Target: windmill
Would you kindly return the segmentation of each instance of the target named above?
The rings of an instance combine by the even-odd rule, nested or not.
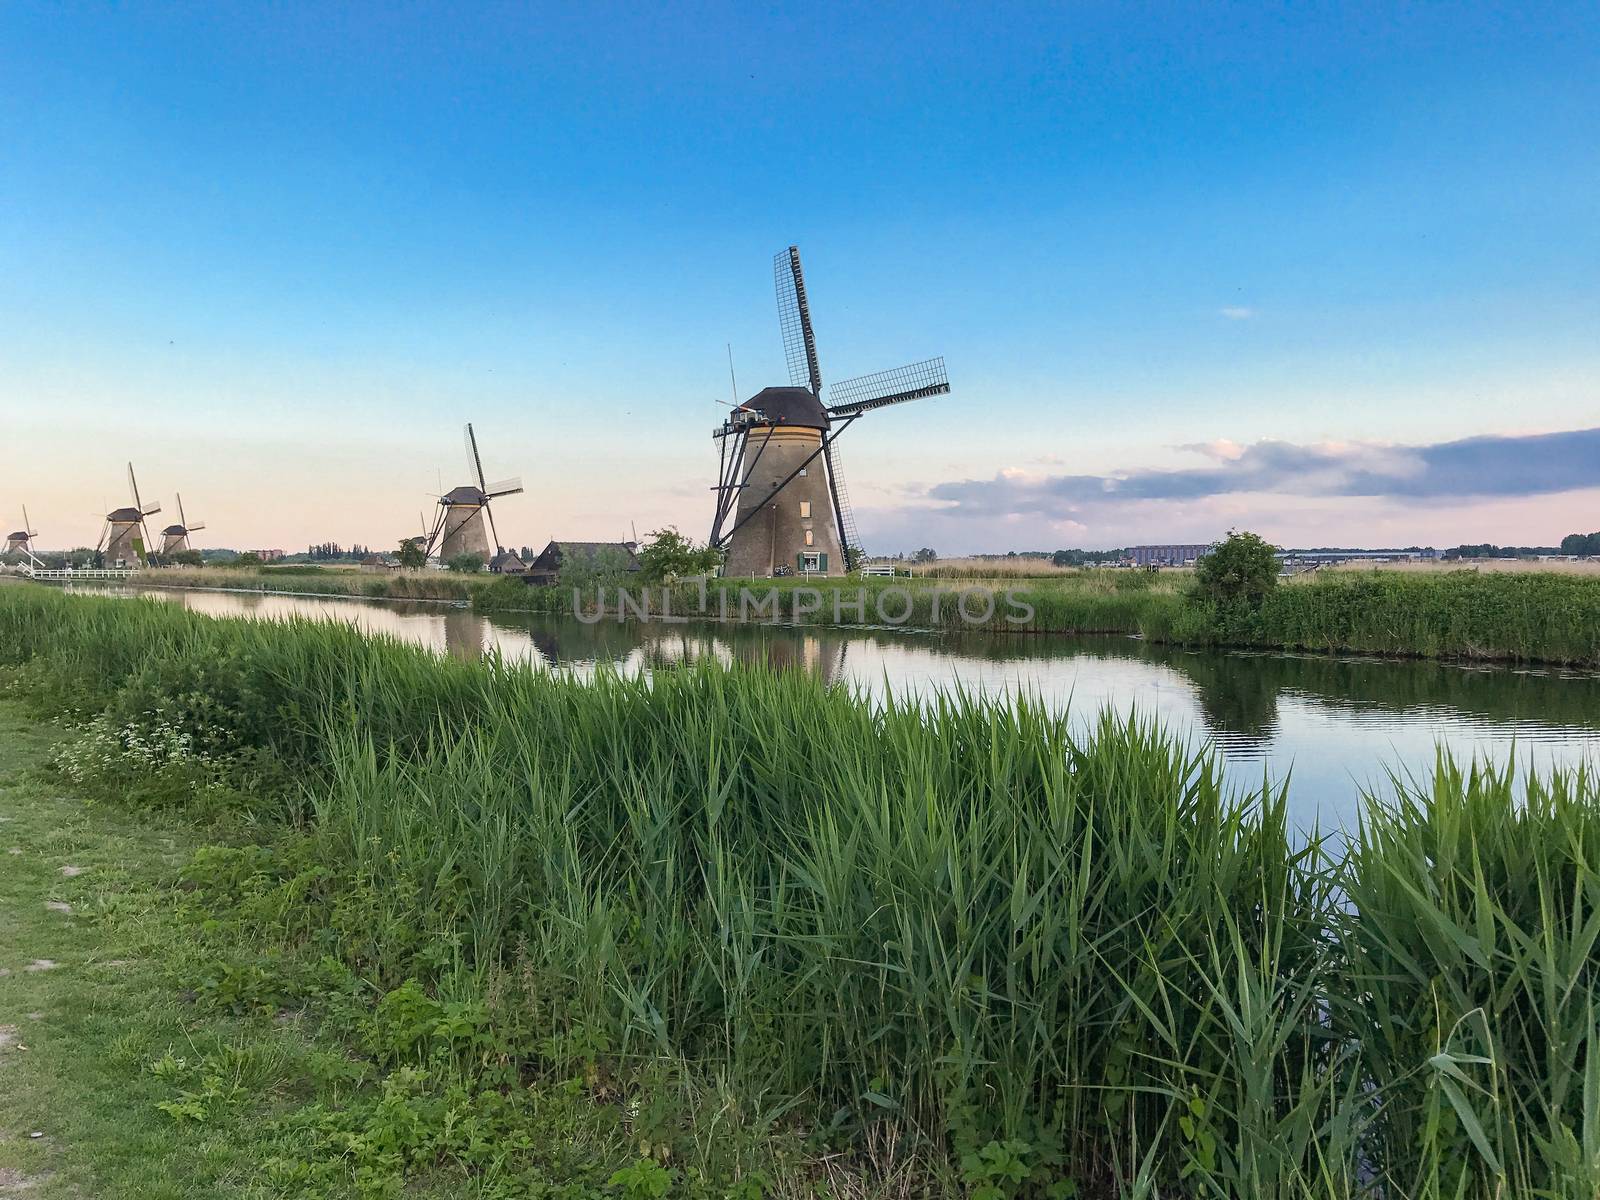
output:
[[[438,497],[438,511],[434,525],[426,540],[426,551],[431,557],[436,551],[441,560],[447,561],[463,554],[478,554],[486,564],[500,549],[490,504],[493,499],[524,491],[519,477],[490,484],[486,482],[472,424],[465,425],[464,435],[469,465],[476,483],[457,487]]]
[[[841,574],[848,568],[850,552],[860,548],[835,446],[841,434],[869,411],[951,391],[941,357],[831,385],[828,404],[822,401],[822,381],[798,247],[792,246],[775,257],[774,269],[780,324],[791,387],[768,387],[735,408],[713,435],[719,444],[720,463],[710,544],[727,549],[724,574],[769,576],[776,573]]]
[[[144,519],[161,511],[159,502],[148,504],[142,503],[131,461],[128,465],[128,480],[133,506],[114,509],[106,514],[104,527],[96,549],[103,551],[106,564],[114,566],[142,566],[149,541]]]
[[[184,512],[181,494],[177,494],[177,504],[179,515],[179,522],[165,528],[162,532],[162,555],[168,555],[192,549],[188,534],[205,529],[204,522],[189,523]]]
[[[7,555],[19,555],[35,565],[39,562],[33,550],[33,540],[39,532],[32,527],[25,505],[22,508],[23,522],[21,528],[7,535],[5,551]]]

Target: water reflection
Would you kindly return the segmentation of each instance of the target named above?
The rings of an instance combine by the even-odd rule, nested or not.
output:
[[[151,593],[201,612],[279,619],[291,616],[344,620],[468,660],[492,651],[583,676],[603,663],[633,673],[702,658],[813,672],[824,680],[876,693],[913,694],[940,687],[1022,691],[1087,718],[1107,706],[1149,714],[1186,738],[1216,743],[1229,773],[1244,784],[1291,776],[1291,795],[1302,820],[1344,823],[1353,813],[1358,785],[1380,783],[1395,766],[1425,770],[1439,744],[1461,755],[1484,754],[1537,766],[1592,760],[1600,749],[1600,674],[1552,669],[1520,669],[1273,653],[1193,652],[1122,638],[1082,639],[734,625],[599,622],[589,626],[570,618],[493,616],[443,606],[227,593],[162,591]]]

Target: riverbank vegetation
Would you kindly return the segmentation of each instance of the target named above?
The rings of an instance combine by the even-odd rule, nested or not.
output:
[[[318,1061],[329,1079],[241,1097],[226,1070],[186,1061],[159,1067],[173,1121],[259,1120],[278,1148],[260,1186],[283,1195],[390,1195],[448,1174],[481,1195],[1160,1197],[1592,1197],[1600,1183],[1600,917],[1600,788],[1581,772],[1536,780],[1519,800],[1509,770],[1444,764],[1368,801],[1350,850],[1290,828],[1283,791],[1230,792],[1210,758],[1133,719],[1107,717],[1086,731],[1035,705],[964,696],[873,703],[794,673],[699,667],[583,684],[499,661],[463,663],[335,626],[214,620],[160,604],[11,589],[0,595],[0,659],[14,695],[85,727],[56,757],[71,785],[104,801],[250,815],[252,836],[198,856],[184,872],[208,958],[195,1003],[244,1012],[304,1012],[347,1050]]]
[[[1017,579],[991,591],[963,580],[864,578],[813,580],[714,581],[708,588],[682,583],[667,589],[635,581],[624,583],[635,597],[648,593],[651,613],[723,619],[825,624],[884,624],[1004,633],[1123,634],[1188,646],[1221,645],[1344,653],[1518,661],[1600,666],[1600,578],[1558,572],[1390,571],[1323,571],[1265,588],[1250,605],[1232,605],[1206,594],[1190,573],[1085,568],[1042,579]],[[573,589],[562,586],[531,588],[517,579],[427,571],[373,574],[306,567],[237,571],[213,567],[200,571],[153,571],[140,581],[157,586],[209,587],[468,604],[483,612],[574,612]],[[596,586],[604,587],[607,612],[617,613],[616,585],[589,581],[582,594],[592,609]]]

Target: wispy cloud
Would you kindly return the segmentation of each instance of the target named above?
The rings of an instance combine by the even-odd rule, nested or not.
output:
[[[1600,428],[1526,436],[1490,436],[1413,446],[1354,443],[1299,444],[1265,440],[1242,447],[1225,440],[1187,448],[1212,460],[1207,466],[1176,470],[1133,470],[1107,475],[1034,475],[1007,469],[992,479],[940,482],[926,491],[949,515],[976,517],[1029,514],[1060,520],[1072,518],[1088,507],[1136,501],[1192,501],[1210,497],[1248,493],[1319,497],[1367,497],[1421,500],[1539,496],[1600,486]]]
[[[1230,320],[1241,321],[1253,318],[1256,314],[1256,309],[1244,306],[1224,306],[1219,311],[1220,315]]]

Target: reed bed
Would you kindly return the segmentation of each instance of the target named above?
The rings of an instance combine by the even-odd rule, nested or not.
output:
[[[212,620],[164,605],[12,590],[0,596],[0,656],[19,690],[50,709],[180,723],[219,754],[270,755],[300,781],[340,955],[379,983],[488,988],[512,974],[541,1031],[527,1055],[584,1055],[622,1076],[668,1061],[719,1085],[746,1119],[801,1129],[837,1148],[869,1144],[886,1129],[951,1161],[983,1196],[1587,1197],[1600,1188],[1600,1013],[1594,950],[1600,931],[1600,787],[1583,772],[1534,781],[1520,797],[1510,769],[1438,768],[1370,800],[1347,855],[1289,830],[1282,789],[1228,790],[1211,757],[1134,718],[1107,715],[1086,732],[1038,705],[957,693],[922,702],[866,700],[803,675],[706,666],[582,684],[504,662],[464,663],[332,625]]]
[[[1320,574],[1312,581],[1276,587],[1243,629],[1242,638],[1250,643],[1327,651],[1354,651],[1393,655],[1502,659],[1600,665],[1600,581],[1588,576],[1556,573],[1482,573],[1463,571],[1429,574],[1370,571]]]

